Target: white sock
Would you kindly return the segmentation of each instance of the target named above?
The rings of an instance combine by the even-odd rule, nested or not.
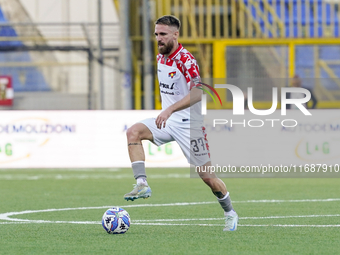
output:
[[[229,195],[229,192],[227,192],[227,193],[224,197],[220,199],[221,198],[217,198],[218,201],[226,199]]]
[[[226,216],[231,215],[233,216],[237,214],[234,210],[232,210],[228,212],[224,212],[225,217]]]
[[[147,181],[145,177],[140,177],[138,178],[137,179],[137,184],[141,184],[148,185]]]

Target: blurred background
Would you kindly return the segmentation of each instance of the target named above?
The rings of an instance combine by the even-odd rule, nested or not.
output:
[[[179,41],[195,56],[198,61],[202,78],[213,85],[217,81],[237,85],[245,91],[247,87],[253,87],[255,107],[259,109],[267,109],[271,107],[272,87],[301,86],[311,90],[317,103],[313,105],[311,101],[308,106],[318,108],[340,108],[340,24],[339,0],[0,0],[0,110],[74,110],[161,109],[159,91],[155,69],[157,49],[153,34],[154,22],[158,17],[171,14],[177,16],[182,22]],[[222,105],[208,104],[210,108],[231,108],[232,96],[221,89]]]

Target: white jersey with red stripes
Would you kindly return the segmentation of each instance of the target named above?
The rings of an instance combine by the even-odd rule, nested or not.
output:
[[[174,53],[167,57],[161,54],[156,55],[158,64],[157,69],[160,91],[162,102],[162,109],[164,110],[175,103],[179,101],[190,93],[190,86],[193,81],[200,81],[199,68],[193,55],[180,44],[179,44],[178,48]],[[203,117],[200,112],[201,110],[201,101],[190,107],[173,113],[167,121],[170,122],[174,125],[187,125],[187,124],[203,126]]]

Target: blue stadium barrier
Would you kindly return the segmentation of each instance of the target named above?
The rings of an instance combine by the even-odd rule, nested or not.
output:
[[[20,92],[21,91],[49,91],[51,90],[44,77],[42,73],[35,67],[0,67],[0,75],[8,75],[12,77],[12,84],[14,91]],[[29,63],[33,61],[32,60],[28,52],[0,52],[0,63],[17,62]],[[0,30],[0,37],[18,37],[18,36],[14,28],[10,26],[3,26],[4,24],[8,23],[8,21],[3,14],[3,13],[0,7],[0,21],[1,25]],[[17,41],[0,41],[0,46],[20,46],[24,44],[19,40]]]
[[[268,0],[268,4],[272,5],[274,1],[276,1],[276,9],[275,11],[278,16],[284,23],[288,27],[292,19],[293,23],[293,33],[291,36],[288,29],[290,28],[286,28],[285,35],[287,37],[298,37],[298,23],[305,27],[307,23],[306,0],[301,1],[301,20],[298,20],[298,1],[296,0]],[[321,37],[324,33],[323,28],[321,25],[324,21],[323,22],[322,5],[322,0],[309,0],[309,8],[310,8],[308,21],[309,25],[310,33],[311,37],[314,37],[314,31],[315,25],[317,28],[317,37]],[[333,16],[331,13],[331,7],[329,3],[325,3],[326,10],[325,11],[325,17],[326,25],[330,26],[331,22],[331,18],[334,18],[333,22],[335,27],[333,33],[335,37],[339,36],[339,20],[338,13],[340,10],[334,9]],[[259,24],[262,30],[265,31],[265,22],[261,18],[257,17],[256,9],[252,6],[251,12],[254,18],[255,19],[259,19]],[[267,21],[273,25],[274,19],[271,13],[268,13]],[[316,20],[314,17],[314,3],[316,2],[318,6],[318,11]],[[284,17],[281,17],[281,2],[284,1]],[[259,0],[258,3],[261,10],[264,11],[264,4],[262,0]],[[248,0],[243,0],[246,6],[248,6],[249,2]],[[292,5],[292,11],[293,17],[291,17],[291,12],[289,9]],[[268,37],[274,37],[271,33]]]
[[[339,29],[340,23],[338,15],[339,9],[340,7],[334,9],[334,14],[331,13],[331,7],[329,3],[325,3],[326,8],[325,13],[325,19],[324,21],[321,7],[323,0],[309,0],[310,11],[306,12],[306,5],[307,0],[300,1],[301,5],[301,20],[298,20],[298,0],[269,0],[267,2],[271,5],[276,1],[276,13],[286,26],[284,33],[286,37],[293,37],[297,38],[299,36],[298,29],[298,24],[302,24],[302,29],[306,29],[307,21],[308,21],[310,37],[322,37],[326,31],[322,30],[326,27],[321,25],[326,22],[328,33],[332,34],[335,37],[339,37]],[[295,65],[296,73],[302,78],[314,77],[315,68],[314,53],[313,46],[296,46],[296,61]],[[323,60],[340,60],[340,46],[319,46],[319,57]],[[339,88],[335,82],[330,78],[326,71],[321,68],[320,73],[322,79],[322,83],[324,87],[330,90],[338,90]],[[335,74],[340,77],[340,65],[330,65]],[[313,79],[305,79],[310,84],[305,84],[303,85],[312,89],[315,85]],[[272,14],[268,13],[267,21],[272,25],[274,21]],[[259,24],[262,30],[265,31],[265,24],[263,20],[259,18]],[[316,3],[318,7],[318,11],[316,19],[314,19],[314,3]],[[284,17],[281,17],[281,2],[284,1]],[[251,12],[254,18],[258,19],[255,8],[251,8]],[[262,11],[264,10],[264,5],[262,0],[258,0],[259,6]],[[333,18],[333,29],[330,31],[331,18]],[[249,1],[248,0],[244,0],[244,4],[248,6]],[[291,29],[289,26],[292,19],[293,25]],[[289,11],[290,6],[293,7],[292,12]],[[269,33],[269,37],[273,37],[273,33]],[[279,35],[279,28],[277,31],[277,35]],[[307,13],[309,13],[309,16],[307,20]],[[315,36],[315,28],[317,33]],[[294,16],[291,17],[291,12]]]

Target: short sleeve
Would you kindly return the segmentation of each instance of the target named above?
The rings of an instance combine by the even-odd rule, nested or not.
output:
[[[181,57],[181,62],[183,63],[185,72],[185,77],[188,84],[192,83],[191,82],[191,81],[195,82],[199,82],[200,80],[199,67],[195,58],[189,53],[184,53]]]

